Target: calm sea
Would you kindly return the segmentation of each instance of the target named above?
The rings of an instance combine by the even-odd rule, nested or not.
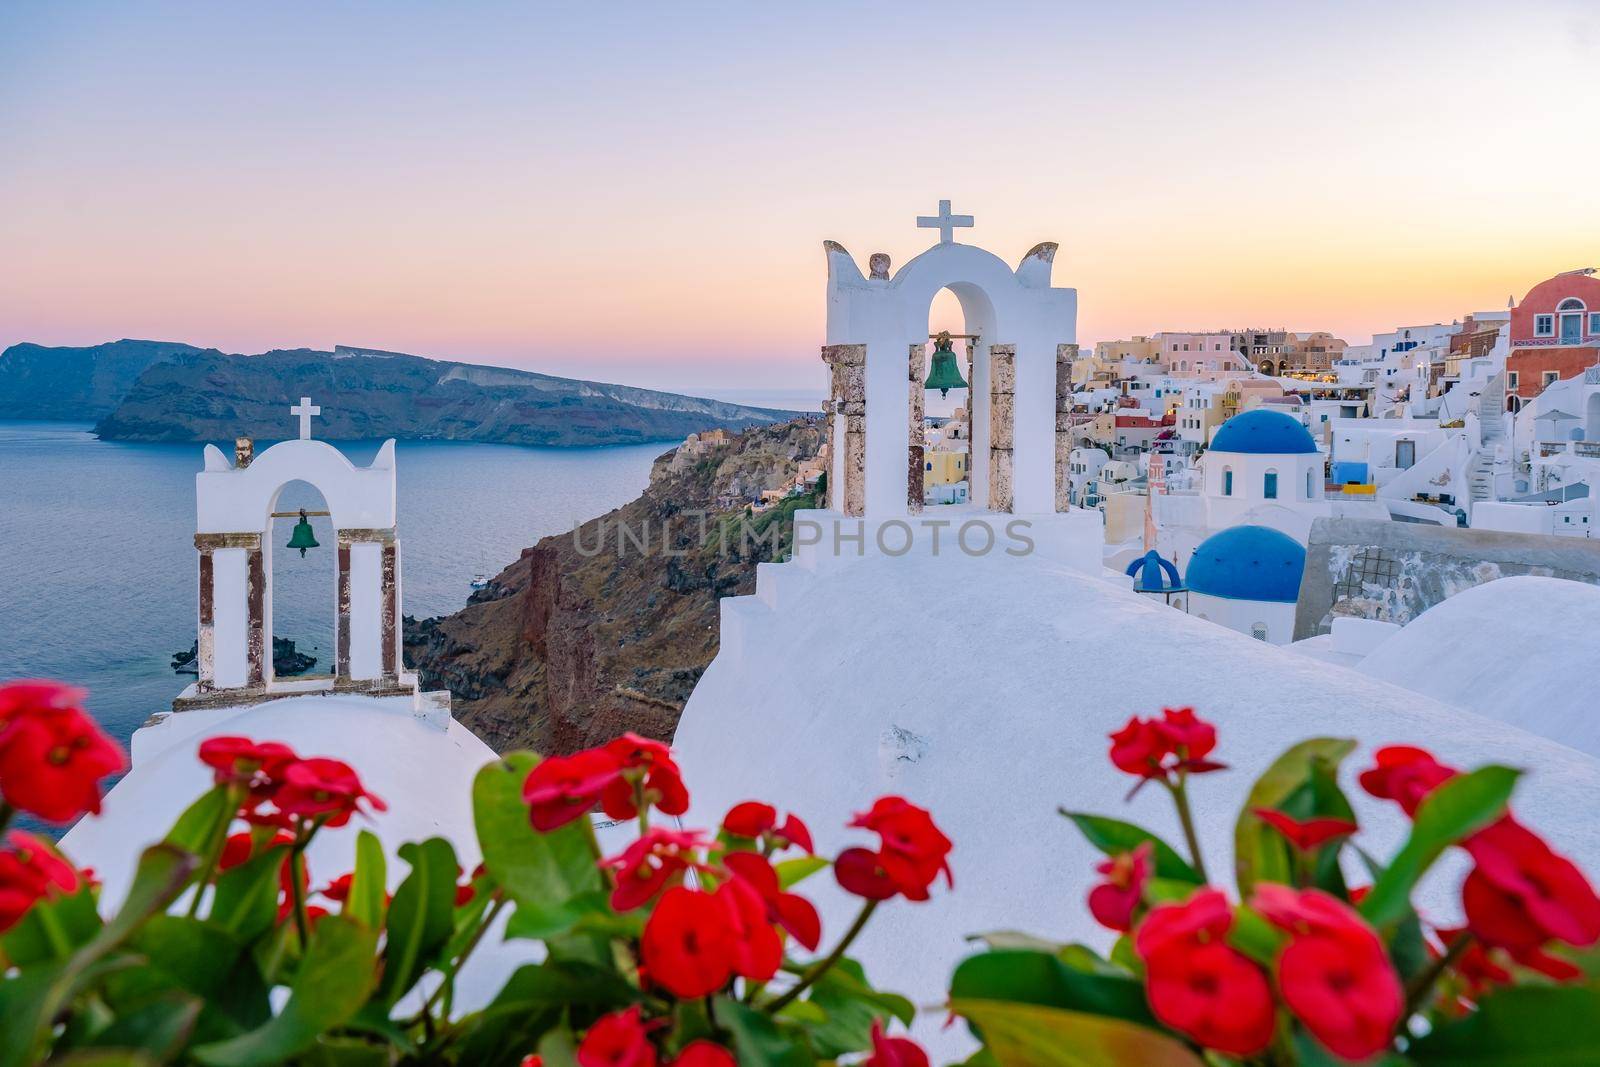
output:
[[[123,743],[152,712],[162,710],[192,677],[173,673],[171,654],[191,647],[196,631],[197,565],[193,546],[195,474],[201,469],[201,446],[102,443],[79,424],[0,421],[0,679],[49,676],[88,688],[89,709]],[[651,461],[671,444],[585,449],[539,449],[497,445],[418,442],[397,445],[403,612],[418,617],[453,612],[465,603],[475,574],[494,575],[536,540],[612,509],[635,497],[647,483]],[[301,556],[285,549],[294,521],[277,520],[273,540],[274,631],[318,659],[317,673],[329,669],[333,637],[334,549],[327,518],[314,518],[312,527],[321,546]],[[302,482],[290,485],[279,504],[286,508],[322,509],[321,498]],[[380,442],[342,442],[338,445],[358,465],[369,464]]]

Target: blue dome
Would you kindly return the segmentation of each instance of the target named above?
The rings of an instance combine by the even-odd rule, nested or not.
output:
[[[1186,583],[1192,591],[1222,598],[1269,602],[1292,603],[1297,600],[1306,555],[1305,550],[1296,540],[1274,529],[1257,525],[1240,525],[1221,531],[1200,544],[1189,563]]]
[[[1210,446],[1213,451],[1236,453],[1280,455],[1314,453],[1318,451],[1312,436],[1300,422],[1286,413],[1258,408],[1237,415],[1227,420],[1217,431]]]

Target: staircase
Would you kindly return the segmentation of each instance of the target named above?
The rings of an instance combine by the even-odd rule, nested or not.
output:
[[[1482,443],[1469,468],[1470,499],[1473,503],[1493,499],[1496,455],[1505,438],[1505,376],[1503,372],[1491,377],[1480,394],[1478,414]]]

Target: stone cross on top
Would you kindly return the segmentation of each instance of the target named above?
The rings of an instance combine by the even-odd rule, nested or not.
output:
[[[321,406],[312,406],[310,396],[300,397],[300,403],[290,408],[290,413],[299,417],[299,438],[303,440],[311,439],[311,418],[321,414]]]
[[[970,228],[974,226],[974,217],[970,215],[952,215],[950,211],[951,201],[947,199],[939,200],[939,214],[935,216],[917,216],[917,224],[918,228],[934,228],[939,230],[941,243],[952,243],[954,228]]]

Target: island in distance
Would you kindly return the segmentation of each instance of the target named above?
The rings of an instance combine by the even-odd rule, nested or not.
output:
[[[440,360],[340,345],[331,352],[301,349],[242,356],[173,342],[125,340],[89,347],[50,347],[23,343],[0,352],[0,418],[96,421],[95,433],[103,439],[148,442],[227,441],[239,434],[269,440],[285,436],[285,404],[309,394],[322,409],[315,436],[333,441],[389,437],[564,447],[612,445],[677,439],[715,427],[741,429],[783,421],[794,413],[632,387],[569,379],[528,371]]]

